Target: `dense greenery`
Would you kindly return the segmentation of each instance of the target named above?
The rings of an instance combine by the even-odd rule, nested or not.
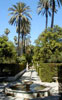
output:
[[[34,53],[33,60],[36,61],[47,63],[50,62],[54,63],[52,62],[57,63],[62,62],[62,28],[57,26],[53,26],[55,27],[53,29],[49,28],[43,32],[42,31],[42,35],[41,33],[40,35],[36,41],[35,40],[36,45],[34,49]]]
[[[33,55],[34,51],[33,53],[34,46],[32,45],[30,45],[26,47],[26,55],[25,53],[26,59],[29,64],[32,63],[33,57]]]
[[[6,36],[1,36],[0,39],[0,76],[11,76],[15,75],[19,72],[26,68],[26,57],[24,56],[18,57],[17,54],[14,44],[10,41],[8,41],[8,37]]]
[[[61,72],[59,70],[61,66],[62,68],[62,63],[40,63],[38,64],[39,65],[35,64],[36,71],[37,69],[38,74],[40,77],[42,81],[48,82],[52,82],[53,81],[53,77],[59,77],[60,78],[59,72]]]
[[[9,39],[5,36],[1,36],[3,37],[0,37],[0,63],[15,63],[16,53],[15,47],[13,43],[10,41],[7,40]]]
[[[25,69],[26,68],[26,64],[25,63],[21,64],[22,63],[17,64],[19,63],[15,64],[13,63],[11,64],[0,64],[0,76],[13,76],[17,74],[21,71]]]
[[[26,63],[28,63],[26,62],[31,63],[32,59],[33,51],[33,46],[29,46],[29,42],[27,46],[26,44],[26,49],[25,52],[27,53],[21,56],[17,56],[16,48],[12,42],[8,40],[8,37],[6,36],[1,36],[0,39],[0,76],[6,76],[4,75],[8,76],[6,75],[10,76],[8,75],[14,75],[26,68]]]
[[[21,63],[22,64],[27,62],[26,59],[26,57],[24,56],[20,56],[16,58],[16,63]]]

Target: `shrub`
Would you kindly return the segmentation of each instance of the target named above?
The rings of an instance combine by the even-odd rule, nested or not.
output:
[[[23,70],[26,66],[26,62],[27,63],[25,56],[24,55],[16,58],[16,63],[17,63],[21,66],[20,69],[22,68]]]
[[[17,56],[16,51],[14,44],[12,42],[8,41],[7,37],[6,36],[2,36],[1,38],[0,36],[0,63],[14,63],[15,62],[16,54]]]
[[[29,64],[32,62],[32,54],[30,53],[31,54],[26,54],[26,59]]]
[[[16,58],[16,63],[26,63],[26,57],[25,56],[21,56]]]
[[[0,64],[0,76],[14,76],[15,75],[26,68],[26,66],[24,64],[23,66],[20,64]],[[9,73],[10,73],[10,74],[9,75]]]
[[[61,66],[62,68],[62,63],[43,63],[39,64],[39,66],[35,66],[37,73],[38,71],[38,75],[39,75],[41,80],[47,82],[52,82],[52,78],[55,77],[59,77],[57,76],[61,77],[57,74],[59,74],[59,70]]]

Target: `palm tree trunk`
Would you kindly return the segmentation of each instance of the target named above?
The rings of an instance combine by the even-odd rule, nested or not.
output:
[[[24,36],[24,54],[25,52],[25,34]]]
[[[18,56],[20,56],[20,44],[19,46],[20,42],[20,33],[18,33]]]
[[[48,10],[46,8],[46,28],[47,30],[48,18]]]
[[[51,28],[53,28],[54,22],[54,16],[55,4],[55,0],[53,0],[53,4],[52,11],[52,17],[51,24]]]
[[[19,21],[18,26],[19,30],[18,35],[18,56],[20,56],[20,15],[19,17]]]
[[[24,34],[22,32],[22,42],[21,51],[21,55],[23,55],[23,40]]]

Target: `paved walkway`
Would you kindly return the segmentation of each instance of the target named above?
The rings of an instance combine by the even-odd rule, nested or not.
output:
[[[32,70],[32,69],[24,73],[22,77],[22,82],[23,80],[26,81],[32,80],[34,84],[35,83],[41,83],[41,81],[35,69]]]

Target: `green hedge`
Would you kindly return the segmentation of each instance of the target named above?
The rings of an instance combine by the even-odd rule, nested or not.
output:
[[[58,77],[58,74],[59,74],[59,78],[61,73],[60,73],[59,68],[61,71],[62,69],[60,69],[60,66],[62,68],[62,63],[41,63],[41,64],[39,64],[39,66],[36,66],[36,64],[35,64],[36,71],[38,72],[38,75],[39,75],[42,81],[45,81],[45,82],[52,82],[52,79],[53,77]],[[60,74],[59,73],[60,73]]]
[[[26,68],[26,63],[20,63],[18,64],[0,64],[0,76],[14,76],[15,75]]]

